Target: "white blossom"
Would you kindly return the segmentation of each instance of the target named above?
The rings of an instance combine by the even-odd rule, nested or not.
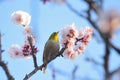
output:
[[[90,41],[92,37],[93,29],[89,27],[87,27],[83,29],[78,32],[77,28],[76,28],[75,24],[71,24],[73,25],[67,25],[63,28],[62,28],[60,32],[61,36],[60,45],[61,43],[62,47],[66,47],[65,46],[68,48],[64,51],[64,56],[65,56],[70,59],[73,59],[79,55],[83,54],[83,52],[84,52],[86,47]],[[68,44],[65,44],[66,43]]]
[[[11,45],[11,46],[8,51],[9,55],[13,58],[19,58],[23,57],[22,51],[20,46],[18,45]]]
[[[13,12],[11,16],[12,16],[12,22],[17,25],[21,25],[25,26],[30,24],[31,20],[31,16],[26,12],[22,11],[15,11],[17,12]]]

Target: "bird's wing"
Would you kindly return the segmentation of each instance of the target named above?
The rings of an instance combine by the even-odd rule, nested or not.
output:
[[[50,58],[52,58],[58,54],[60,46],[59,47],[59,43],[53,42],[52,41],[53,44],[50,50],[51,54],[50,55],[49,54]]]
[[[49,42],[48,40],[46,44],[45,44],[43,56],[43,61],[44,63],[50,60],[53,56],[53,55],[57,55],[59,51],[60,45],[59,47],[59,43],[57,43],[51,40],[49,40]]]

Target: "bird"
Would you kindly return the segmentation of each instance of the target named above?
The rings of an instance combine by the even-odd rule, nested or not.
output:
[[[44,67],[43,68],[43,73],[46,73],[46,69],[47,67],[48,61],[53,60],[54,56],[56,56],[59,52],[60,45],[59,44],[58,32],[53,32],[50,36],[46,43],[44,47],[43,58]]]

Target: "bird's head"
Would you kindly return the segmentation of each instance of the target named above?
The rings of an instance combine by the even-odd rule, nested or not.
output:
[[[58,33],[59,32],[54,32],[50,35],[49,40],[54,40],[55,42],[59,42]]]

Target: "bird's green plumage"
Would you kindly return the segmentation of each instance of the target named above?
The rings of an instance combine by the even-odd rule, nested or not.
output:
[[[54,34],[53,32],[49,38],[49,40],[52,40],[58,43],[59,41],[58,36],[58,32],[54,32]]]
[[[43,60],[44,64],[46,64],[44,68],[44,72],[46,70],[47,64],[48,61],[53,59],[53,57],[57,55],[59,51],[60,46],[59,45],[58,32],[53,32],[55,33],[52,33],[45,45],[43,55]]]

